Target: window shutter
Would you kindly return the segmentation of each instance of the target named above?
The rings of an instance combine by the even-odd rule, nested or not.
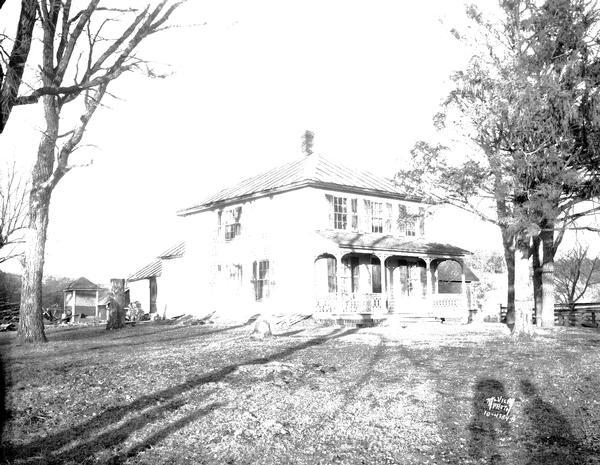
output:
[[[334,213],[333,196],[328,194],[325,195],[325,196],[328,203],[328,227],[333,229],[335,228],[334,219]]]
[[[358,199],[354,198],[351,198],[351,230],[354,231],[358,231],[359,227],[359,222],[358,224],[359,219],[358,210]]]
[[[387,234],[392,232],[392,208],[393,208],[391,203],[386,203],[385,218],[385,223],[384,230]]]
[[[425,233],[425,210],[422,206],[419,209],[419,235],[424,237]]]
[[[361,232],[371,232],[372,228],[371,223],[372,223],[371,214],[371,202],[368,200],[363,200],[363,212],[361,224]]]
[[[405,205],[401,204],[399,206],[399,210],[398,219],[397,221],[399,234],[403,236],[406,235],[406,225],[407,209]]]
[[[219,239],[222,235],[222,211],[218,211],[217,214],[217,236]]]

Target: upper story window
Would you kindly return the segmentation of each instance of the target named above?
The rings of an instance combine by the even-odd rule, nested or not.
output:
[[[330,207],[329,210],[330,211],[329,215],[330,223],[334,229],[339,229],[346,230],[348,225],[348,220],[347,199],[344,197],[339,197],[330,195],[326,195]]]
[[[346,229],[347,225],[347,199],[342,197],[333,197],[334,215],[334,229]]]
[[[228,209],[218,213],[219,235],[222,233],[227,241],[231,240],[241,234],[241,219],[242,207],[237,207]]]
[[[325,194],[329,207],[329,228],[340,230],[368,233],[398,234],[411,237],[424,235],[424,209],[405,205],[392,202],[381,202],[353,197],[344,197]]]
[[[416,211],[407,209],[407,206],[400,204],[399,209],[398,222],[399,234],[405,236],[414,237],[418,235],[423,236],[424,234],[424,223],[425,209],[421,207]]]
[[[367,216],[370,221],[370,232],[379,233],[383,232],[384,219],[383,218],[383,204],[380,202],[374,202],[369,200],[365,200],[365,209],[367,213]]]

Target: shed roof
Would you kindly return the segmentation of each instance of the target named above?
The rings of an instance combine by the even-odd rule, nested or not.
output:
[[[391,180],[368,172],[352,169],[333,162],[316,153],[285,164],[258,175],[246,179],[231,187],[222,190],[206,198],[196,205],[178,211],[179,216],[185,216],[212,208],[217,205],[228,202],[288,191],[302,187],[311,186],[345,190],[356,192],[376,194],[393,198],[400,198],[408,200],[420,200],[409,195],[395,183]]]
[[[158,255],[158,258],[165,259],[178,258],[183,256],[185,252],[185,242],[179,242],[162,253]]]
[[[137,271],[127,278],[128,282],[136,281],[144,279],[148,279],[152,277],[156,277],[161,275],[162,269],[162,264],[160,259],[157,259],[146,265],[144,267]]]
[[[463,256],[472,254],[469,251],[449,244],[423,241],[417,239],[413,240],[406,240],[408,238],[389,235],[384,235],[373,233],[358,233],[345,231],[325,230],[318,231],[321,236],[334,242],[341,247],[362,249],[381,250],[410,253],[421,253],[435,255]]]
[[[69,283],[64,289],[65,291],[76,290],[97,290],[101,288],[86,278],[85,277],[81,277]]]

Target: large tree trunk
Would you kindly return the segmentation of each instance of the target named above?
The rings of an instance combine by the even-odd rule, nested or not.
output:
[[[512,335],[517,336],[524,334],[530,334],[532,331],[531,318],[533,306],[533,295],[532,282],[529,263],[530,251],[530,245],[528,240],[524,238],[519,238],[515,252],[515,273],[514,277],[515,281],[515,296],[514,294],[515,302],[514,306],[515,320],[511,330]]]
[[[124,285],[125,281],[122,279],[111,279],[111,290],[109,300],[109,315],[107,321],[106,330],[120,329],[125,327],[125,304]]]
[[[547,224],[542,230],[540,234],[542,242],[543,253],[542,272],[541,281],[542,279],[542,309],[541,316],[537,321],[537,325],[546,328],[554,326],[555,287],[554,282],[554,257],[556,250],[554,242],[554,224]]]
[[[515,242],[514,235],[505,227],[501,227],[501,230],[503,241],[504,254],[507,268],[507,305],[506,322],[508,326],[514,325],[515,319]]]
[[[531,253],[533,270],[533,289],[536,319],[536,323],[539,327],[541,321],[543,300],[542,295],[542,266],[540,258],[540,246],[541,240],[539,236],[537,236],[532,239],[533,244]]]
[[[50,195],[46,193],[36,197],[32,195],[30,210],[30,226],[25,247],[21,294],[20,312],[17,337],[18,341],[33,343],[46,342],[42,312],[42,283],[45,254],[45,247],[49,214]]]
[[[52,188],[48,181],[53,172],[56,143],[58,139],[59,121],[58,108],[56,98],[51,96],[44,96],[44,108],[46,123],[46,129],[42,136],[38,150],[37,159],[32,171],[31,191],[29,198],[29,228],[26,241],[22,282],[20,314],[17,338],[19,342],[37,343],[46,341],[44,330],[42,312],[42,283],[45,253],[45,248]]]

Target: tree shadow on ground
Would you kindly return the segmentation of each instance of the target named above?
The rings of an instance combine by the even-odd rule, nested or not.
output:
[[[566,417],[557,409],[549,403],[543,401],[534,384],[528,380],[521,380],[520,387],[525,399],[523,412],[529,425],[532,436],[526,443],[528,458],[527,465],[578,465],[586,463],[591,451],[587,450],[576,438]]]
[[[169,413],[181,408],[183,400],[177,397],[206,384],[219,382],[242,366],[260,365],[285,358],[301,350],[320,345],[332,340],[354,333],[357,329],[348,330],[337,329],[325,335],[313,338],[300,344],[285,348],[266,357],[258,357],[236,363],[205,373],[190,377],[183,383],[140,397],[127,405],[111,407],[88,421],[28,443],[9,445],[6,456],[11,459],[35,457],[44,457],[45,463],[62,463],[70,461],[84,461],[93,457],[96,453],[125,441],[132,433],[145,427],[149,422],[158,421]],[[177,421],[141,443],[130,448],[129,451],[139,450],[154,437],[155,442],[196,419],[192,415],[187,422]],[[196,414],[200,417],[221,404],[213,404]],[[106,431],[126,417],[134,415],[114,430]]]
[[[99,344],[92,344],[88,346],[85,345],[77,348],[77,353],[82,353],[96,351],[110,351],[116,348],[123,347],[131,348],[138,346],[147,346],[149,347],[158,345],[169,344],[199,337],[207,336],[238,329],[248,326],[248,322],[237,325],[224,327],[213,329],[209,329],[203,326],[193,326],[199,330],[184,335],[171,333],[166,337],[151,340],[144,340],[137,342],[119,341],[125,338],[110,338]],[[20,361],[42,358],[45,360],[49,360],[53,358],[61,358],[72,353],[70,349],[66,349],[50,353],[42,352],[36,352],[26,355],[20,355],[16,357]],[[142,333],[138,336],[146,336],[147,334]],[[183,327],[179,327],[171,329],[183,329]],[[120,342],[110,343],[113,341],[118,341]],[[161,334],[159,330],[156,334]],[[170,331],[170,328],[164,331]],[[55,341],[52,338],[50,342]],[[103,332],[100,334],[107,334]]]
[[[489,415],[488,404],[487,399],[494,398],[508,398],[503,383],[495,379],[489,378],[485,378],[477,381],[474,387],[473,402],[473,415],[470,423],[468,427],[470,433],[468,447],[468,451],[470,456],[477,459],[485,460],[487,464],[492,465],[502,464],[506,462],[498,449],[498,441],[502,435],[507,437],[510,431],[510,425],[507,420],[499,418]]]
[[[277,337],[283,337],[292,336],[300,333],[304,331],[304,329],[299,329],[297,330],[290,331],[283,333],[275,333],[274,335]]]

